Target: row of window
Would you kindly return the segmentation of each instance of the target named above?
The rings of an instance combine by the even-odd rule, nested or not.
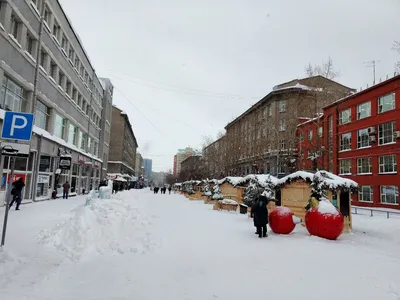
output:
[[[395,143],[396,139],[396,121],[386,123],[378,125],[378,145],[383,145],[388,144]],[[372,143],[376,142],[376,137],[373,135],[371,136],[372,133],[370,128],[367,128],[358,130],[357,135],[357,148],[361,148],[370,147]],[[340,135],[340,151],[352,150],[352,136],[351,132]]]
[[[380,186],[380,202],[383,204],[399,205],[399,191],[398,186]],[[358,195],[358,200],[362,202],[368,202],[372,203],[373,201],[373,186],[359,186]]]
[[[0,92],[0,108],[9,111],[25,111],[26,105],[27,92],[19,85],[7,76],[4,75]],[[66,129],[67,119],[56,113],[54,115],[54,122],[53,135],[62,139],[68,136],[68,143],[86,151],[86,133],[80,132],[77,126],[70,124],[67,133]],[[36,105],[35,114],[35,125],[43,129],[48,130],[48,126],[50,118],[50,109],[45,104],[38,100]],[[98,142],[89,136],[89,152],[97,156],[98,156]]]
[[[378,160],[379,170],[379,174],[390,174],[397,173],[397,158],[396,154],[387,155],[379,156]],[[365,157],[363,158],[357,158],[357,174],[372,174],[372,157]],[[352,175],[352,163],[351,159],[345,159],[340,161],[339,165],[340,169],[339,171],[340,175]]]
[[[395,109],[395,93],[391,93],[386,95],[385,95],[378,98],[378,114],[386,112]],[[371,116],[371,100],[357,105],[357,120],[363,119]],[[339,125],[346,124],[352,121],[351,108],[347,109],[339,112]]]
[[[47,28],[52,34],[53,38],[56,42],[61,48],[61,50],[69,62],[74,68],[77,73],[80,77],[84,84],[88,87],[92,81],[89,73],[86,69],[83,63],[76,52],[73,48],[72,43],[69,42],[66,36],[51,10],[46,4],[44,8],[44,18],[45,24]],[[43,0],[32,0],[32,4],[34,5],[36,10],[40,13],[40,9]],[[102,93],[96,89],[93,95],[95,100],[100,106],[100,101]]]
[[[46,51],[42,48],[39,59],[39,63],[43,71],[50,76],[49,78],[63,90],[68,98],[72,99],[81,110],[85,114],[100,128],[101,118],[97,113],[90,109],[90,105],[78,91],[77,89],[60,69],[57,64]],[[36,56],[37,50],[37,44],[38,42],[31,33],[27,32],[26,37],[22,37],[22,26],[24,26],[21,20],[12,12],[10,23],[10,34],[20,47],[22,47],[20,43],[24,39],[26,39],[24,48],[25,52],[29,54],[32,59],[35,60],[34,56]],[[92,98],[100,105],[101,94],[96,88]],[[90,79],[82,64],[81,67],[81,74],[78,74],[82,77],[82,72],[85,72],[84,76],[86,85],[86,87]],[[50,20],[50,11],[46,5],[44,16],[46,20]],[[14,106],[9,110],[14,110],[16,111],[21,110],[17,102],[14,102]],[[70,47],[76,62],[80,59],[74,54],[74,50]],[[59,27],[54,19],[54,26],[55,28]],[[38,6],[38,0],[32,2]],[[78,70],[75,64],[75,71]],[[57,36],[59,31],[55,31]]]

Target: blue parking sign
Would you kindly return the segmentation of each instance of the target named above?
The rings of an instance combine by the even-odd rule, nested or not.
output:
[[[5,114],[3,122],[3,126],[1,134],[1,139],[8,139],[26,141],[30,141],[32,133],[34,118],[33,114],[17,112],[5,112]]]

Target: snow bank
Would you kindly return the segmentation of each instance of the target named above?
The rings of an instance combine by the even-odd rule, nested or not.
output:
[[[133,207],[129,202],[112,199],[110,200],[95,200],[88,206],[80,206],[73,211],[73,215],[66,221],[56,226],[53,230],[49,231],[44,230],[40,232],[38,239],[39,243],[51,246],[65,253],[67,257],[73,260],[79,260],[82,256],[90,254],[103,254],[107,253],[122,254],[126,252],[143,253],[152,248],[154,244],[152,240],[152,236],[148,234],[146,229],[149,225],[147,218],[142,215],[137,208]]]
[[[319,201],[318,212],[319,212],[323,214],[327,214],[338,215],[339,213],[338,211],[329,200],[325,198],[321,198],[320,203]]]

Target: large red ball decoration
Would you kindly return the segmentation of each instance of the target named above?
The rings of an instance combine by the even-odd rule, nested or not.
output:
[[[338,211],[335,213],[324,213],[319,211],[317,206],[308,210],[305,217],[305,221],[308,232],[312,235],[331,240],[336,240],[340,236],[343,231],[344,225],[344,219],[342,214]]]
[[[271,229],[274,233],[281,234],[290,234],[294,229],[296,225],[293,221],[293,213],[289,208],[285,207],[277,207],[269,213],[269,225]]]

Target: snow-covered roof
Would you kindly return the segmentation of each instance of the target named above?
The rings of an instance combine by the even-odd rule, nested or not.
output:
[[[310,91],[321,91],[324,89],[320,88],[315,88],[304,85],[297,82],[295,85],[279,88],[274,88],[273,90],[275,91],[289,89],[298,89]]]
[[[314,176],[320,180],[324,189],[335,190],[340,188],[344,189],[353,190],[358,188],[358,184],[355,181],[345,178],[339,176],[327,171],[322,170],[315,173]]]
[[[234,186],[238,185],[242,182],[244,178],[242,177],[226,177],[222,179],[217,181],[217,182],[218,185],[222,185],[223,183],[227,182]]]
[[[317,117],[311,118],[307,118],[308,120],[297,125],[297,127],[313,122],[318,120],[322,118],[324,115],[323,113],[319,113],[318,112]]]
[[[275,186],[277,184],[278,180],[279,179],[269,174],[250,174],[246,176],[244,176],[242,181],[237,184],[239,185],[244,184],[249,182],[249,181],[253,179],[257,181],[260,186],[265,188],[266,187],[270,184],[274,185]]]
[[[297,171],[277,180],[277,184],[278,186],[282,186],[296,180],[303,180],[310,183],[312,182],[314,174],[306,171]]]

